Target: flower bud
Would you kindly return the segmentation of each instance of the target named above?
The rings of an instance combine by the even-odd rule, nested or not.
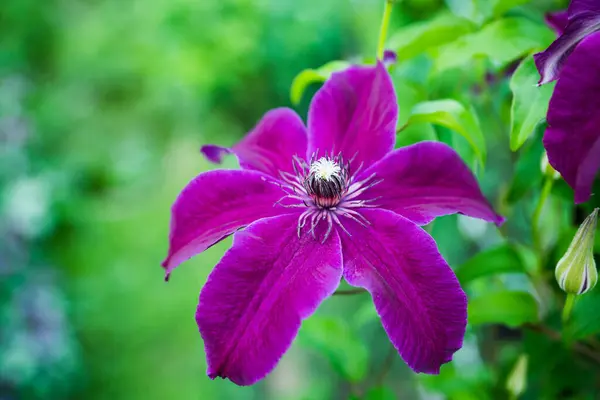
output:
[[[540,168],[543,174],[547,176],[552,177],[552,179],[556,180],[560,178],[560,173],[553,168],[552,165],[550,165],[547,154],[548,153],[544,152],[540,164]]]
[[[593,288],[597,282],[598,276],[593,254],[595,233],[597,222],[598,208],[596,208],[591,215],[586,218],[578,230],[565,255],[559,261],[556,268],[555,273],[556,278],[561,289],[567,293],[574,294],[582,294]]]

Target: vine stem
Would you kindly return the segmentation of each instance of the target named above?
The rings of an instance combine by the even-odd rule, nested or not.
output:
[[[569,293],[566,298],[562,313],[562,320],[563,324],[567,322],[570,316],[574,303],[576,296],[573,294]]]
[[[554,341],[561,341],[562,337],[560,333],[544,325],[540,324],[527,323],[523,325],[523,327],[535,332],[542,333],[550,339]],[[600,364],[600,354],[593,349],[588,347],[583,344],[575,341],[572,345],[572,349],[578,353],[585,356],[591,360],[595,361],[596,363]]]
[[[364,293],[368,293],[363,289],[351,289],[343,290],[345,289],[341,289],[334,292],[333,295],[352,295]]]
[[[546,201],[551,192],[553,186],[554,180],[552,176],[546,175],[544,185],[534,212],[532,220],[532,227],[534,247],[537,251],[541,251],[541,241],[539,229],[539,222],[542,211]]]
[[[378,43],[377,52],[377,57],[379,60],[383,60],[384,53],[385,49],[385,44],[387,37],[387,33],[389,26],[390,19],[393,6],[395,0],[385,0],[385,3],[383,15],[380,27]]]

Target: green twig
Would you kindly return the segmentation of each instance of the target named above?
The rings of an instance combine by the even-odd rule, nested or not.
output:
[[[385,0],[384,12],[383,15],[380,28],[379,35],[377,51],[377,58],[383,61],[383,57],[385,48],[385,44],[387,37],[387,33],[389,26],[392,8],[393,8],[394,0]]]
[[[364,289],[349,289],[345,290],[338,290],[333,293],[333,295],[352,295],[356,294],[367,293]]]
[[[540,234],[539,227],[540,217],[544,206],[547,199],[551,192],[553,186],[554,180],[552,176],[546,174],[544,185],[537,204],[533,215],[532,222],[533,241],[535,250],[541,254],[542,247]]]
[[[565,302],[562,313],[562,321],[564,325],[568,320],[570,316],[575,300],[576,296],[572,293],[568,293]]]

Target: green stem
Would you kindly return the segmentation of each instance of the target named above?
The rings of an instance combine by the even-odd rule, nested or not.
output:
[[[554,180],[551,176],[547,175],[545,177],[545,181],[539,200],[537,204],[533,215],[532,224],[533,237],[534,247],[538,252],[541,252],[541,241],[539,229],[539,220],[545,203],[547,199],[551,192],[553,186]]]
[[[385,44],[387,37],[387,33],[389,25],[390,18],[394,0],[385,0],[384,12],[383,15],[380,28],[379,35],[377,51],[377,58],[383,61],[383,57],[385,48]]]
[[[563,324],[567,322],[570,316],[574,303],[576,296],[573,294],[569,293],[566,298],[562,314],[562,320]]]

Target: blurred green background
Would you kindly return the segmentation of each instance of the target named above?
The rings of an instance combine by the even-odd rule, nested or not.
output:
[[[166,253],[170,205],[184,185],[199,172],[212,168],[199,154],[199,147],[205,143],[233,144],[270,108],[290,105],[290,86],[297,73],[339,59],[359,61],[374,57],[383,1],[371,0],[1,0],[0,13],[0,399],[408,399],[471,399],[508,398],[507,382],[529,340],[537,343],[529,355],[529,364],[544,359],[557,343],[501,326],[470,326],[464,347],[439,377],[415,376],[397,356],[389,358],[391,346],[374,315],[368,295],[332,297],[303,326],[299,338],[270,377],[249,389],[206,377],[203,344],[193,319],[199,291],[212,268],[231,243],[228,239],[186,263],[165,284],[160,263]],[[504,233],[484,224],[456,216],[440,218],[431,228],[442,252],[454,268],[480,250],[503,243],[503,234],[519,240],[530,234],[528,218],[540,194],[539,140],[526,148],[527,163],[521,165],[507,147],[511,100],[509,79],[511,64],[552,40],[549,30],[527,46],[510,40],[499,61],[478,52],[466,55],[464,42],[439,53],[436,49],[512,12],[541,24],[544,11],[566,5],[564,1],[512,1],[519,9],[509,7],[496,15],[476,14],[481,1],[404,0],[394,8],[390,42],[404,60],[394,71],[403,120],[418,101],[450,97],[476,107],[487,143],[488,163],[480,178],[486,194],[512,219]],[[575,367],[558,358],[544,365],[556,372],[559,365],[567,365],[573,376],[555,390],[545,391],[553,378],[544,368],[534,374],[527,398],[594,398],[572,396],[582,379],[599,375],[566,350],[560,351]],[[550,248],[568,245],[573,208],[559,191],[545,220],[550,225],[544,243]],[[406,130],[402,145],[433,136],[463,150],[466,144],[445,129],[426,124]],[[470,288],[469,295],[496,287],[534,291],[532,282],[519,275],[482,281]],[[403,27],[440,17],[460,16],[416,42],[420,28],[402,31]],[[433,81],[423,73],[444,56],[446,65]],[[316,85],[311,85],[296,108],[304,116]]]

